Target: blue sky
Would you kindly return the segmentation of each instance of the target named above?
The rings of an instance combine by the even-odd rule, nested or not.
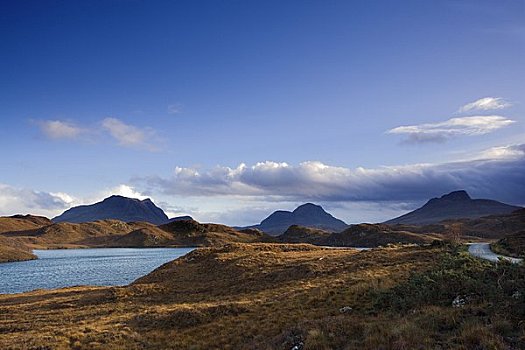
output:
[[[202,221],[213,221],[236,225],[256,223],[274,209],[290,209],[305,201],[318,202],[347,222],[382,221],[453,189],[465,188],[475,197],[489,197],[515,204],[525,204],[525,117],[525,3],[521,1],[234,1],[42,1],[3,2],[0,9],[0,77],[0,142],[3,164],[0,176],[0,216],[27,212],[52,216],[73,205],[93,202],[113,193],[139,197],[150,196],[172,215],[189,214]]]

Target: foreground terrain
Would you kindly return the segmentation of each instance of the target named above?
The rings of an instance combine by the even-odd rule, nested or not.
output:
[[[525,292],[525,267],[502,264],[495,265],[472,258],[463,249],[437,243],[424,247],[409,246],[385,248],[359,252],[351,249],[328,249],[302,244],[234,244],[216,248],[202,248],[163,266],[127,287],[80,287],[0,296],[0,349],[96,349],[115,348],[138,349],[358,349],[471,348],[517,349],[525,347]]]

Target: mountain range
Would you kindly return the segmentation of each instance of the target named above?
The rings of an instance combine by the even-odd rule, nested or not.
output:
[[[169,219],[167,215],[149,199],[141,200],[115,195],[105,199],[100,202],[89,205],[84,205],[70,208],[60,215],[52,219],[52,222],[57,223],[65,222],[70,223],[84,223],[105,220],[119,220],[125,222],[147,222],[156,225],[161,225],[176,221],[193,220],[192,216],[182,216]],[[238,229],[257,229],[274,236],[284,233],[291,225],[298,225],[326,230],[335,232],[344,230],[348,225],[343,221],[334,217],[325,211],[321,206],[310,203],[306,203],[298,207],[293,212],[280,210],[273,213],[257,225],[241,228]]]
[[[433,224],[438,223],[444,220],[459,219],[473,219],[491,215],[508,214],[516,210],[521,209],[521,207],[505,204],[494,200],[484,199],[472,199],[466,191],[462,190],[449,193],[438,198],[433,198],[420,208],[396,218],[386,221],[385,224],[399,224],[420,225]]]
[[[93,205],[70,209],[61,218],[84,209],[83,217],[76,215],[72,219],[92,221],[79,223],[63,222],[53,222],[47,218],[28,215],[17,215],[9,217],[0,217],[0,262],[32,259],[31,249],[43,249],[89,247],[214,246],[235,243],[275,242],[288,243],[308,243],[325,246],[350,246],[373,247],[395,243],[428,243],[436,239],[447,239],[451,232],[458,232],[463,240],[490,239],[500,239],[516,232],[523,231],[525,227],[525,208],[507,213],[478,217],[488,206],[491,212],[507,212],[515,207],[488,200],[472,200],[465,191],[457,191],[432,200],[423,207],[401,217],[413,220],[424,218],[430,222],[440,222],[418,225],[401,223],[391,224],[361,224],[348,226],[325,211],[322,207],[309,203],[300,206],[293,211],[276,211],[258,225],[246,228],[234,228],[223,225],[200,223],[188,217],[180,217],[165,221],[166,216],[160,215],[162,225],[147,223],[149,211],[136,210],[144,207],[162,211],[149,200],[143,201],[115,196]],[[454,207],[459,219],[443,219],[446,208]],[[472,204],[478,208],[474,218],[468,218],[465,213],[472,213]],[[116,216],[130,221],[116,220]],[[110,219],[99,220],[110,215]]]
[[[474,219],[486,216],[508,214],[521,207],[505,204],[494,200],[484,199],[472,199],[466,191],[460,190],[449,193],[438,198],[432,198],[423,206],[411,212],[385,222],[383,224],[422,225],[436,224],[446,220]],[[161,225],[180,220],[194,220],[189,216],[183,216],[169,219],[167,215],[149,199],[140,200],[114,195],[94,204],[74,207],[51,220],[55,223],[65,222],[74,223],[82,223],[103,220],[119,220],[125,222],[146,222],[156,225]],[[290,226],[295,225],[323,230],[331,232],[340,232],[349,227],[346,223],[325,211],[321,206],[307,202],[292,211],[277,210],[256,225],[238,228],[239,229],[248,228],[260,230],[273,236],[277,236],[284,233]]]

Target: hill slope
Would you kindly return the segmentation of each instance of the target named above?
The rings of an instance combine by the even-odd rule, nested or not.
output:
[[[285,243],[305,243],[317,245],[326,245],[326,240],[331,234],[330,232],[323,230],[309,227],[305,227],[296,225],[292,225],[281,235],[280,235],[275,238],[280,242]]]
[[[124,222],[117,220],[102,220],[94,222],[76,223],[62,222],[50,224],[36,229],[22,231],[13,229],[9,232],[0,233],[0,238],[8,239],[12,244],[29,251],[29,249],[48,248],[104,247],[152,247],[175,246],[213,246],[234,243],[247,243],[272,241],[271,237],[258,230],[250,229],[239,231],[227,226],[214,224],[202,224],[192,220],[177,220],[164,225],[158,226],[145,222]]]
[[[42,227],[53,223],[48,219],[44,217],[29,215],[15,215],[8,217],[0,217],[0,233],[13,232],[28,232]]]
[[[422,207],[399,217],[390,220],[385,222],[387,224],[413,224],[417,225],[432,224],[445,220],[467,218],[477,218],[490,215],[510,213],[521,208],[519,207],[506,204],[497,201],[485,199],[473,199],[468,195],[466,191],[455,191],[441,197],[431,199]]]
[[[124,244],[119,244],[119,239],[136,230],[146,230],[159,233],[161,236],[164,232],[152,224],[143,222],[137,222],[127,223],[117,220],[102,220],[98,221],[85,223],[72,223],[62,222],[53,224],[42,228],[35,233],[33,243],[47,247],[52,247],[74,245],[90,247],[129,246],[142,246],[139,242],[132,244],[129,240]]]
[[[265,234],[257,230],[246,230],[238,231],[228,226],[216,224],[202,224],[193,220],[177,220],[158,227],[171,234],[173,240],[177,245],[186,246],[211,246],[222,245],[232,243],[244,243],[263,242],[272,239]]]
[[[525,230],[523,230],[506,236],[506,237],[500,240],[496,243],[492,245],[492,250],[498,253],[505,255],[517,257],[521,258],[525,258]]]
[[[0,236],[0,263],[7,262],[20,261],[36,259],[36,255],[32,254],[29,249],[25,247],[25,245],[21,244],[15,240],[6,237]]]
[[[499,239],[516,232],[525,230],[525,209],[520,209],[508,214],[496,215],[492,215],[474,219],[450,220],[441,223],[449,228],[453,224],[458,226],[461,234],[466,235],[475,236],[492,239]]]
[[[141,200],[129,198],[121,196],[111,196],[100,202],[90,205],[77,206],[69,209],[59,216],[52,219],[53,222],[63,222],[78,223],[112,219],[127,222],[140,222],[138,221],[148,222],[157,225],[163,224],[169,221],[165,213],[159,208],[149,199]]]
[[[438,238],[422,234],[405,231],[393,230],[390,226],[382,224],[360,224],[356,225],[352,225],[344,231],[332,234],[324,240],[324,245],[330,246],[371,247],[385,246],[389,244],[394,244],[399,243],[406,244],[410,243],[421,244],[429,243]]]
[[[384,224],[368,224],[364,224],[350,225],[346,230],[339,232],[330,232],[318,229],[292,225],[284,234],[275,237],[278,242],[287,243],[306,243],[320,246],[333,247],[365,247],[369,248],[399,243],[404,244],[421,244],[430,243],[434,240],[439,240],[443,239],[443,235],[430,230],[423,230],[420,232],[412,232],[409,230]],[[409,229],[414,227],[406,226]]]
[[[343,221],[334,217],[328,213],[320,206],[311,203],[307,203],[296,208],[293,212],[287,211],[277,211],[273,213],[265,219],[258,225],[250,226],[250,228],[256,228],[274,236],[284,233],[290,226],[295,225],[317,228],[333,232],[344,230],[348,225]]]

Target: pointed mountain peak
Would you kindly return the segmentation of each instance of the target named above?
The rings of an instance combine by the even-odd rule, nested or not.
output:
[[[464,190],[457,190],[459,191],[454,191],[448,194],[442,196],[440,199],[447,200],[458,201],[462,201],[471,200],[471,198],[468,193]]]
[[[124,198],[123,196],[117,195],[112,195],[108,197],[103,200],[103,201],[117,199]]]
[[[301,205],[294,210],[293,213],[297,214],[300,213],[304,213],[321,212],[325,212],[325,211],[321,206],[311,203],[308,203]]]
[[[312,203],[307,203],[297,207],[293,212],[280,210],[274,212],[262,221],[260,225],[251,226],[251,228],[256,228],[272,235],[278,235],[284,233],[291,225],[298,225],[306,227],[322,229],[330,231],[341,231],[347,227],[345,222],[334,217],[320,206]]]

